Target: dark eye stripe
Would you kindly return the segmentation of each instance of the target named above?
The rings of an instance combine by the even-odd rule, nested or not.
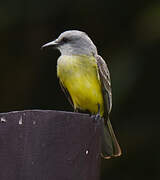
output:
[[[62,41],[64,43],[66,43],[70,40],[68,38],[64,37],[63,36]]]

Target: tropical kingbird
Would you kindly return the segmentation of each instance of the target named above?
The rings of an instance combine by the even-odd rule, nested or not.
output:
[[[60,50],[61,55],[58,59],[57,68],[57,75],[60,81],[60,85],[67,96],[69,101],[73,106],[75,111],[89,111],[93,115],[96,120],[99,119],[103,120],[102,122],[103,126],[102,139],[102,156],[107,159],[121,155],[121,150],[113,130],[111,123],[109,119],[109,115],[111,111],[112,105],[112,98],[111,87],[110,74],[107,66],[105,62],[102,57],[98,55],[96,46],[94,45],[92,41],[86,33],[76,30],[70,30],[62,33],[57,39],[42,46],[42,48],[50,47],[54,47]]]

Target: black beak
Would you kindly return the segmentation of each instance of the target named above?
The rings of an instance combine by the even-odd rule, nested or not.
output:
[[[55,40],[45,44],[41,47],[41,50],[43,50],[50,47],[56,48],[59,44],[57,40],[58,39]]]

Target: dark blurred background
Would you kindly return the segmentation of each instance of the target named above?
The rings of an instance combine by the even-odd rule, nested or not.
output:
[[[160,59],[160,1],[148,0],[134,0],[129,1],[125,0],[120,1],[118,0],[81,0],[77,1],[73,0],[45,0],[27,0],[16,0],[12,1],[2,0],[0,4],[0,80],[1,84],[0,89],[0,111],[4,112],[16,110],[31,109],[41,109],[72,110],[61,90],[56,75],[56,67],[57,59],[60,54],[58,51],[44,52],[40,51],[40,47],[45,43],[54,39],[62,32],[66,30],[75,29],[85,31],[92,39],[98,48],[99,54],[106,60],[110,70],[112,82],[113,102],[113,109],[111,115],[112,123],[123,151],[123,155],[119,158],[102,161],[101,180],[110,179],[137,180],[141,179],[150,180],[160,180],[160,115],[159,103],[160,97],[159,75]]]

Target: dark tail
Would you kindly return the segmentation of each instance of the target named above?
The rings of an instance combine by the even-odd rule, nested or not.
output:
[[[110,120],[108,119],[106,124],[107,124],[106,126],[102,120],[102,143],[101,147],[102,151],[102,157],[104,157],[106,159],[113,158],[111,157],[116,157],[121,155],[121,149],[119,145],[113,130]]]

